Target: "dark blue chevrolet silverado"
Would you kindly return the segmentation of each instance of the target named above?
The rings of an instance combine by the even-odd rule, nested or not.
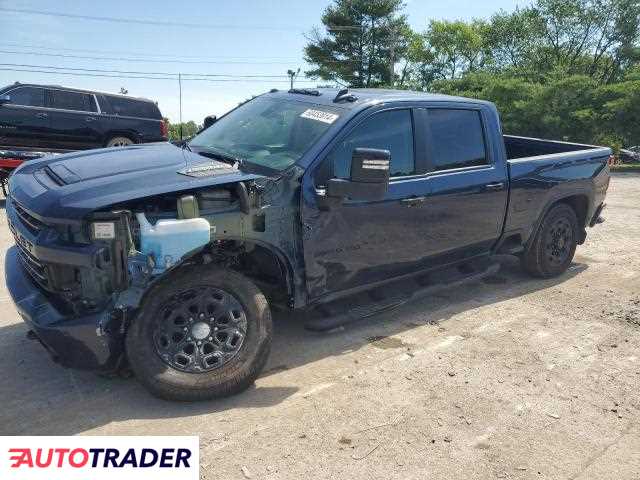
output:
[[[128,365],[151,392],[168,399],[195,400],[234,394],[252,384],[268,358],[272,334],[270,305],[306,310],[307,328],[322,330],[390,308],[423,293],[495,272],[495,254],[516,254],[527,272],[540,277],[560,276],[570,264],[577,246],[585,241],[586,229],[599,223],[609,182],[608,148],[502,135],[495,105],[482,101],[402,91],[318,89],[267,93],[241,105],[181,147],[166,143],[81,152],[26,163],[11,176],[6,211],[17,244],[6,253],[6,283],[19,312],[37,340],[64,366],[113,372]]]

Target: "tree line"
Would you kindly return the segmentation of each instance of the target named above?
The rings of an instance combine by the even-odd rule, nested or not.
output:
[[[334,0],[321,17],[322,27],[310,31],[304,52],[306,61],[313,67],[305,73],[308,77],[347,84],[354,87],[389,87],[451,94],[491,100],[501,111],[505,133],[564,139],[579,142],[605,144],[616,148],[640,144],[640,0],[534,0],[529,6],[509,12],[499,10],[489,18],[468,21],[431,20],[422,31],[414,31],[408,24],[402,0]]]

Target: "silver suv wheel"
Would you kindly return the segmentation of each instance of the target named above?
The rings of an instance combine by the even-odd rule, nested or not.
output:
[[[125,146],[132,145],[133,141],[129,138],[121,136],[111,138],[107,144],[107,147],[112,147]]]

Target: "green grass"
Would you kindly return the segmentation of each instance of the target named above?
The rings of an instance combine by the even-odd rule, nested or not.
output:
[[[640,164],[623,164],[621,165],[614,165],[610,166],[611,171],[614,172],[640,172]]]

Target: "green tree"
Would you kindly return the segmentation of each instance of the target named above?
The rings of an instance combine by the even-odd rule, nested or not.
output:
[[[431,21],[424,33],[413,37],[409,44],[406,58],[411,64],[409,83],[419,88],[428,88],[433,80],[457,78],[468,73],[483,70],[503,75],[508,74],[544,83],[571,75],[585,75],[601,83],[620,81],[626,71],[640,61],[640,0],[537,0],[532,6],[510,12],[499,11],[487,22],[475,20],[468,22]]]
[[[512,12],[500,11],[492,16],[485,31],[487,44],[491,51],[492,65],[492,70],[498,72],[510,72],[519,76],[532,77],[537,73],[540,61],[539,54],[539,49],[543,42],[545,27],[544,23],[538,12],[531,8],[517,9]]]
[[[598,120],[600,126],[594,140],[615,146],[625,146],[640,145],[640,68],[635,68],[620,82],[599,87],[597,93],[599,102],[601,106],[601,111]]]
[[[334,0],[334,3],[326,8],[321,19],[325,32],[315,29],[308,35],[308,43],[304,51],[306,61],[315,67],[305,73],[308,77],[345,82],[355,87],[372,87],[395,84],[396,77],[394,72],[395,65],[406,53],[409,28],[405,17],[401,12],[403,5],[402,0]]]
[[[538,0],[533,9],[543,22],[545,43],[542,47],[545,52],[544,56],[548,70],[556,69],[571,74],[584,74],[603,82],[609,82],[620,78],[624,68],[628,66],[640,33],[640,2],[636,0]]]
[[[392,84],[397,87],[431,91],[491,100],[499,108],[505,133],[608,145],[614,148],[640,144],[640,0],[533,0],[531,6],[510,12],[500,11],[486,21],[430,21],[423,32],[412,32],[406,25],[401,1],[381,0],[336,0],[325,10],[322,21],[327,31],[324,36],[316,30],[305,50],[306,59],[316,67],[307,74],[330,80],[344,80],[355,86],[378,86]],[[402,68],[391,78],[391,38],[394,42],[394,59]]]
[[[455,78],[466,72],[472,72],[482,68],[486,65],[491,53],[487,47],[485,30],[487,25],[478,19],[471,22],[453,21],[440,21],[432,20],[424,36],[426,50],[430,50],[430,56],[435,68],[443,78]]]
[[[193,136],[203,127],[197,124],[193,121],[187,121],[189,122],[177,123],[169,123],[169,136],[170,140],[180,140],[180,127],[182,124],[182,138],[185,139]],[[165,121],[169,121],[166,118]]]
[[[537,121],[531,108],[532,103],[539,94],[540,85],[523,79],[496,75],[489,72],[477,72],[458,79],[436,81],[432,86],[433,90],[440,93],[488,100],[495,103],[500,112],[502,124],[506,133],[526,135],[535,135],[541,133],[536,129]]]
[[[487,40],[487,23],[477,20],[468,23],[460,21],[440,21],[432,20],[424,34],[415,34],[408,36],[407,64],[406,70],[410,79],[407,83],[413,88],[421,90],[427,88],[435,81],[445,79],[455,79],[466,73],[482,70],[491,63],[491,53]],[[404,74],[401,83],[405,84]]]

